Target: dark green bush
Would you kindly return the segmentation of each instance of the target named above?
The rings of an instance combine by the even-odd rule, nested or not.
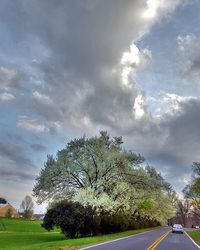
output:
[[[141,227],[141,226],[139,222],[133,219],[132,219],[129,225],[129,229],[133,229],[131,230],[136,229],[140,229]]]
[[[94,210],[89,206],[85,207],[78,203],[74,203],[69,201],[64,200],[64,201],[58,203],[53,206],[52,208],[48,210],[44,218],[44,220],[42,226],[49,231],[50,230],[52,230],[55,226],[60,228],[63,234],[70,237],[70,238],[74,238],[80,235],[92,235],[94,231],[95,225],[95,219],[94,221],[95,215]]]
[[[80,203],[76,202],[75,203],[68,201],[64,200],[56,204],[46,212],[42,226],[48,230],[53,230],[54,227],[58,227],[61,229],[62,233],[71,238],[74,238],[78,236],[86,236],[93,235],[106,234],[120,232],[133,229],[137,229],[157,226],[160,224],[155,220],[151,219],[148,217],[141,216],[140,214],[130,216],[122,212],[119,212],[115,214],[112,214],[108,212],[102,211],[100,215],[95,213],[91,206],[83,207]]]
[[[100,227],[101,233],[105,234],[110,233],[121,232],[129,229],[129,220],[126,214],[120,212],[113,215],[108,213],[102,213],[100,216]]]

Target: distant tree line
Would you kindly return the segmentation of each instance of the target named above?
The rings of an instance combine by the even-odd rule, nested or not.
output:
[[[192,213],[200,218],[200,162],[194,162],[192,166],[193,176],[189,184],[185,187],[183,191],[185,198],[186,199],[190,201],[190,207],[192,207],[192,209],[190,209],[190,213],[191,211]]]
[[[193,222],[194,221],[198,218],[200,219],[200,162],[194,162],[192,165],[192,177],[188,185],[187,184],[183,190],[183,198],[178,197],[177,196],[175,200],[176,212],[176,216],[171,220],[176,222],[177,221],[183,225],[184,227],[187,223],[188,218],[194,218]]]

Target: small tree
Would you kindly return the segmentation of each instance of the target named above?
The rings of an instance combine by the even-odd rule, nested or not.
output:
[[[6,212],[5,217],[8,218],[12,218],[12,210],[9,208]]]
[[[92,235],[95,227],[95,214],[93,209],[89,206],[85,207],[80,204],[81,203],[75,202],[75,203],[65,200],[56,204],[51,208],[48,210],[44,218],[44,222],[43,222],[42,226],[49,231],[53,229],[55,226],[60,228],[62,232],[65,236],[69,236],[70,238],[74,238],[78,236],[79,235]]]
[[[26,197],[25,195],[25,197],[21,204],[21,208],[23,212],[23,216],[25,219],[29,219],[33,216],[33,212],[34,204],[31,197],[27,195]]]

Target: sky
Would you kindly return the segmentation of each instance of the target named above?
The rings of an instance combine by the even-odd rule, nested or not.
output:
[[[81,137],[84,133],[87,137],[98,135],[100,130],[107,130],[111,136],[123,136],[124,147],[144,156],[147,164],[154,166],[179,194],[191,178],[191,166],[194,161],[200,161],[200,37],[200,2],[196,0],[53,0],[0,0],[0,156],[0,195],[18,208],[25,195],[31,194],[35,179],[39,174],[48,154],[56,154],[57,150],[62,149],[71,139]],[[44,211],[46,204],[36,207],[36,212]]]

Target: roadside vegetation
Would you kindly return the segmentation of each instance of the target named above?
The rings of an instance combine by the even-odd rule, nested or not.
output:
[[[124,149],[122,137],[116,137],[110,138],[107,132],[102,131],[98,137],[87,138],[84,136],[69,142],[64,149],[59,150],[55,156],[49,154],[40,175],[37,178],[33,189],[33,193],[36,198],[38,203],[47,202],[49,203],[48,209],[43,221],[33,221],[27,220],[33,212],[33,204],[31,199],[27,196],[22,203],[22,206],[26,220],[20,219],[0,219],[0,248],[8,250],[21,249],[33,250],[46,249],[76,249],[81,246],[132,235],[141,232],[154,228],[164,223],[175,215],[176,209],[176,195],[169,183],[165,181],[161,174],[156,171],[154,167],[146,165],[144,157],[132,151]]]
[[[0,218],[0,249],[9,250],[54,250],[58,249],[69,250],[76,249],[84,245],[88,245],[98,243],[109,240],[115,239],[132,235],[145,231],[149,230],[151,229],[142,229],[129,231],[113,234],[109,234],[101,236],[80,238],[76,239],[67,239],[58,229],[48,232],[44,229],[41,226],[42,221],[32,221],[21,219],[10,219]]]
[[[190,200],[191,205],[193,209],[192,209],[194,214],[198,216],[200,216],[200,162],[194,162],[192,166],[193,174],[193,176],[190,182],[185,188],[183,191],[185,195],[185,198]]]
[[[67,237],[74,238],[86,236],[92,236],[112,233],[121,232],[129,230],[146,228],[159,226],[161,224],[157,221],[148,217],[144,217],[139,220],[141,221],[136,221],[134,217],[128,216],[122,212],[120,212],[113,214],[103,211],[101,213],[97,213],[91,206],[84,206],[77,202],[71,202],[64,200],[55,205],[46,212],[42,226],[49,231],[54,230],[55,226],[56,227],[60,228],[61,232]]]
[[[189,183],[183,190],[184,199],[177,199],[177,211],[175,219],[175,221],[177,221],[183,225],[189,227],[199,227],[200,225],[199,218],[200,220],[200,162],[194,162],[192,165],[192,177]],[[194,230],[189,232],[191,233],[191,234],[198,239],[199,235],[199,231]]]
[[[199,230],[195,229],[191,230],[187,232],[194,241],[200,246],[200,234]]]

